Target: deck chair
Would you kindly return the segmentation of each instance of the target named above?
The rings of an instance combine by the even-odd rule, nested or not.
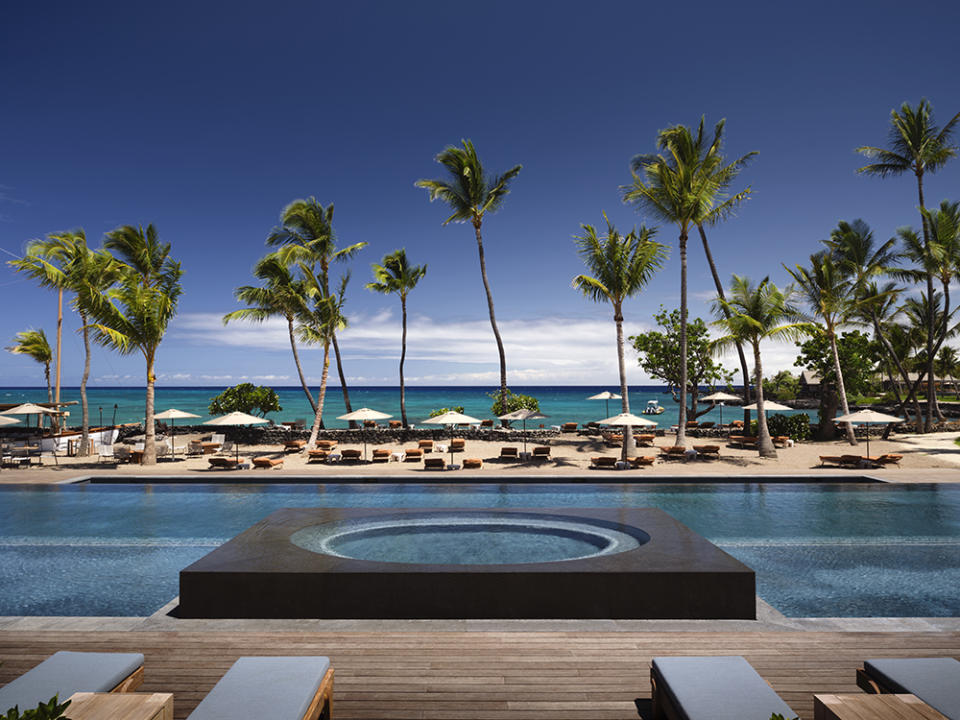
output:
[[[322,450],[331,451],[338,446],[338,441],[334,440],[318,440],[316,444],[317,448]]]
[[[610,433],[606,433],[602,435],[604,443],[607,447],[617,447],[622,445],[623,440],[623,436],[621,435]]]
[[[499,457],[502,459],[507,459],[512,460],[519,459],[519,453],[518,448],[509,446],[503,446],[501,448]]]
[[[189,456],[203,456],[203,444],[199,441],[193,440],[188,443],[186,454]]]
[[[316,462],[325,462],[329,456],[329,451],[324,449],[317,448],[315,449],[311,449],[307,451],[307,463]]]
[[[883,454],[876,458],[876,462],[881,465],[894,464],[899,467],[900,461],[902,460],[903,456],[899,454]]]
[[[429,470],[446,470],[446,464],[444,458],[439,456],[424,458],[424,469]]]
[[[841,456],[819,456],[821,466],[829,465],[838,466],[841,464]]]
[[[409,448],[404,450],[406,462],[420,462],[423,458],[423,450],[419,448]]]
[[[465,449],[465,440],[461,438],[455,438],[451,440],[449,450],[452,452],[463,452]]]
[[[478,458],[464,458],[462,461],[462,465],[463,469],[482,469],[483,465],[482,459]]]
[[[389,423],[389,428],[392,429],[401,429],[402,427],[402,421],[398,420],[390,420]]]
[[[284,452],[300,452],[305,446],[307,441],[302,439],[293,439],[283,441],[283,448]]]
[[[947,717],[953,719],[960,718],[960,662],[950,657],[933,658],[887,658],[866,660],[856,674],[858,686],[866,692],[882,693],[912,694]]]
[[[769,720],[772,714],[778,713],[789,719],[798,716],[776,693],[742,656],[719,656],[715,657],[653,657],[650,676],[654,719],[671,718],[684,718],[688,720]]]
[[[56,694],[61,703],[77,692],[131,692],[142,684],[144,656],[138,653],[107,653],[59,651],[0,689],[0,707],[5,715],[7,709],[18,705],[21,710],[34,709],[41,702],[46,703]]]
[[[661,448],[661,457],[668,459],[678,459],[685,460],[687,456],[687,448],[684,446],[670,446]]]
[[[117,462],[122,462],[129,463],[131,459],[131,448],[127,445],[120,445],[114,449],[114,456]]]
[[[422,450],[424,454],[430,454],[433,450],[433,440],[429,439],[422,439],[418,441],[418,447]]]
[[[548,446],[537,446],[533,448],[532,455],[532,459],[537,460],[546,460],[550,458],[551,448]]]
[[[708,422],[703,422],[699,424],[699,429],[703,430],[706,429],[712,429],[716,425],[715,421],[706,421]]]
[[[332,716],[332,699],[334,672],[328,657],[310,656],[292,657],[240,657],[187,718],[187,720],[223,720],[227,718],[269,718],[273,720],[329,720]]]
[[[284,461],[282,457],[276,458],[278,457],[273,458],[266,456],[262,456],[253,458],[252,463],[254,468],[269,469],[281,469]]]
[[[720,446],[716,445],[694,445],[693,448],[696,452],[698,458],[711,459],[715,459],[719,458]]]
[[[372,450],[372,462],[389,462],[390,458],[390,451],[386,449],[379,448]]]
[[[595,456],[591,458],[591,467],[598,469],[607,469],[616,467],[617,458],[612,456]]]
[[[645,466],[652,466],[655,462],[656,457],[650,456],[639,456],[635,457],[628,457],[627,461],[633,469],[638,469]]]
[[[480,423],[480,428],[485,429],[492,429],[494,425],[493,420],[489,419],[483,419]]]
[[[576,432],[578,425],[576,422],[566,422],[561,425],[561,432]]]
[[[233,457],[219,457],[215,456],[208,458],[209,465],[209,469],[230,470],[238,470],[242,465]]]
[[[342,461],[347,462],[359,462],[362,458],[362,452],[358,449],[343,449],[341,451]]]
[[[654,443],[655,438],[655,434],[635,434],[634,437],[635,443],[639,446],[652,447]]]

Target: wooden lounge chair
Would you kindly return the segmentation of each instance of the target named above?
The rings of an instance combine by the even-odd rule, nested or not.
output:
[[[449,450],[452,452],[463,452],[465,449],[465,440],[461,438],[455,438],[451,440]]]
[[[389,462],[390,458],[390,451],[386,449],[379,448],[372,450],[372,462]]]
[[[338,445],[338,440],[318,440],[316,444],[317,448],[325,450],[330,451],[334,450]]]
[[[863,466],[867,461],[863,456],[857,455],[841,455],[839,461],[839,465],[843,467],[857,468]]]
[[[836,466],[840,466],[841,462],[841,456],[819,456],[821,466],[828,465]]]
[[[519,459],[519,453],[518,448],[507,446],[501,447],[499,458],[503,459],[507,459],[514,460]]]
[[[278,469],[282,467],[284,461],[282,457],[276,457],[272,458],[267,456],[262,456],[253,458],[252,462],[254,468],[258,468],[269,469],[276,468]]]
[[[550,458],[551,448],[548,446],[535,446],[532,451],[532,459],[537,460],[546,460]]]
[[[342,449],[341,452],[342,462],[357,462],[361,461],[362,457],[362,452],[358,449]]]
[[[684,446],[670,446],[661,448],[661,457],[668,459],[678,459],[685,460],[687,457],[687,448]]]
[[[876,462],[880,465],[894,464],[899,466],[901,459],[902,461],[903,456],[899,454],[883,454],[876,458]]]
[[[241,464],[235,458],[229,457],[221,457],[216,456],[208,458],[208,460],[210,469],[229,470],[235,470],[240,468]]]
[[[423,458],[423,453],[422,449],[418,448],[409,448],[404,450],[405,454],[405,462],[420,462]]]
[[[686,429],[696,429],[699,427],[700,423],[697,421],[687,421],[686,424]]]
[[[269,718],[273,720],[314,720],[331,718],[334,672],[328,657],[308,656],[291,657],[240,657],[187,718],[187,720],[223,720],[227,718]]]
[[[0,705],[3,709],[4,717],[7,709],[17,706],[23,711],[36,708],[40,702],[46,703],[56,694],[61,703],[77,692],[132,692],[142,684],[144,656],[138,653],[111,653],[59,651],[0,689]]]
[[[715,421],[706,421],[708,422],[703,422],[699,424],[699,429],[701,430],[714,428],[715,424]]]
[[[462,465],[463,469],[482,469],[483,465],[482,459],[478,458],[464,458],[462,461]]]
[[[480,428],[493,428],[494,425],[493,420],[489,419],[485,419],[480,421]]]
[[[389,423],[389,428],[392,429],[398,429],[402,428],[402,421],[398,420],[390,420]]]
[[[446,470],[446,464],[444,458],[440,456],[435,456],[424,459],[424,470]]]
[[[300,439],[294,439],[292,440],[286,440],[283,444],[284,452],[298,452],[303,449],[306,444],[306,440]]]
[[[612,456],[595,456],[591,458],[591,468],[604,469],[615,468],[619,458]]]
[[[632,468],[636,469],[647,466],[652,466],[655,462],[656,458],[652,456],[638,456],[636,457],[628,457],[627,461],[631,466]]]
[[[434,444],[433,440],[429,439],[422,439],[418,441],[418,447],[422,450],[424,454],[428,454],[432,452]]]
[[[720,446],[716,445],[694,445],[693,448],[696,452],[698,458],[709,459],[715,459],[719,458]]]
[[[776,712],[790,719],[798,716],[776,693],[742,656],[718,656],[714,657],[656,657],[652,659],[651,678],[653,717],[692,720],[716,720],[720,718],[736,718],[740,720],[767,720]]]
[[[785,448],[788,447],[790,438],[787,436],[775,436],[771,438],[771,439],[775,447]]]
[[[866,660],[856,674],[858,687],[869,693],[898,694],[912,694],[948,718],[960,718],[960,662],[952,657],[932,658],[886,658]]]
[[[653,446],[655,438],[655,434],[636,434],[634,437],[635,441],[638,446],[651,447]]]
[[[318,462],[326,462],[330,454],[329,450],[319,448],[315,449],[307,450],[307,463]]]
[[[729,426],[733,429],[743,430],[744,424],[742,420],[734,420],[729,423]]]
[[[617,447],[623,444],[623,436],[620,434],[616,434],[608,433],[603,435],[604,444],[609,447]]]
[[[561,425],[561,432],[576,432],[578,425],[576,422],[566,422]]]

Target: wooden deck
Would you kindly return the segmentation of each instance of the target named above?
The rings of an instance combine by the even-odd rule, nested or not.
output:
[[[295,634],[266,632],[28,632],[0,631],[0,686],[59,649],[98,651],[140,651],[146,656],[143,691],[175,693],[175,719],[184,718],[239,655],[329,655],[335,668],[334,717],[338,719],[522,720],[625,720],[637,718],[634,698],[649,699],[649,662],[654,655],[743,655],[804,720],[813,720],[813,693],[857,693],[854,670],[866,656],[960,656],[960,633],[832,633],[544,632],[428,632]]]

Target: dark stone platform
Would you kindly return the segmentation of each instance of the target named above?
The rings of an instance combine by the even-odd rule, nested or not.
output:
[[[755,572],[661,510],[649,508],[621,509],[526,509],[490,510],[494,514],[529,514],[571,521],[582,520],[636,535],[638,530],[650,535],[650,541],[626,552],[573,560],[505,565],[433,565],[365,561],[311,552],[291,544],[289,537],[302,528],[323,523],[394,516],[407,512],[421,516],[431,510],[386,508],[280,509],[180,572],[180,618],[417,618],[466,619],[471,618],[756,619]],[[457,513],[458,509],[435,509],[434,513]],[[476,513],[476,508],[459,510]]]

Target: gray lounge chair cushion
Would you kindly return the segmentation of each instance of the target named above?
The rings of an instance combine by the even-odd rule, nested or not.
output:
[[[953,658],[889,658],[866,660],[863,667],[867,672],[896,693],[908,693],[914,695],[952,720],[960,720],[960,662]]]
[[[109,692],[144,664],[144,655],[137,653],[103,653],[59,651],[26,673],[0,689],[0,714],[17,705],[21,711],[34,708],[41,702],[47,702],[56,694],[61,703],[77,692]]]
[[[235,720],[239,718],[269,718],[273,720],[301,720],[315,696],[330,665],[329,657],[240,657],[189,716],[187,720]]]
[[[658,676],[658,689],[666,692],[683,717],[689,720],[769,720],[772,713],[779,713],[790,719],[797,715],[771,688],[742,656],[722,656],[718,657],[659,657],[653,659],[653,666]]]

